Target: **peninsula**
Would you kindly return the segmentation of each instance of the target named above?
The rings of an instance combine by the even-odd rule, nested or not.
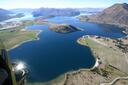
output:
[[[30,83],[26,85],[29,85],[64,85],[127,85],[128,83],[128,67],[127,69],[128,61],[127,57],[128,53],[128,46],[127,48],[128,43],[128,39],[126,36],[125,38],[113,39],[103,37],[95,36],[96,35],[92,36],[87,35],[82,37],[77,40],[78,44],[85,46],[91,47],[90,48],[93,54],[96,59],[96,63],[95,64],[92,68],[86,69],[81,69],[77,71],[68,72],[54,80],[48,82],[40,83],[39,82],[35,83]]]
[[[0,34],[1,40],[6,46],[5,45],[6,49],[11,49],[16,47],[25,42],[38,39],[38,35],[40,32],[40,30],[27,30],[26,27],[34,24],[48,25],[50,30],[51,30],[55,32],[62,33],[69,33],[77,31],[79,31],[81,30],[71,25],[65,24],[58,24],[43,20],[41,19],[43,18],[38,18],[40,19],[32,20],[28,20],[20,22],[15,23],[17,22],[12,23],[14,22],[7,22],[11,25],[7,25],[5,24],[1,26],[3,28],[0,28]]]
[[[124,30],[125,28],[125,32],[127,35],[128,31],[128,4],[126,3],[122,3],[124,4],[115,4],[110,7],[109,7],[105,9],[100,13],[94,15],[86,16],[82,16],[78,17],[81,21],[92,22],[100,23],[105,24],[110,24],[118,26],[123,28]]]
[[[74,71],[68,72],[61,75],[57,78],[47,82],[32,82],[25,84],[28,85],[127,85],[128,83],[128,36],[127,36],[120,38],[114,39],[93,35],[84,35],[87,33],[83,34],[79,34],[78,40],[74,39],[76,40],[75,45],[82,46],[80,45],[85,46],[90,48],[91,52],[94,57],[95,61],[96,61],[93,67],[87,69],[85,68]],[[8,22],[5,24],[0,24],[0,40],[5,44],[5,48],[10,50],[11,49],[16,47],[25,42],[39,39],[38,36],[40,32],[40,30],[27,30],[26,28],[27,26],[40,25],[47,25],[50,30],[57,33],[61,33],[63,34],[70,33],[82,30],[70,24],[58,24],[54,22],[47,21],[46,17],[47,18],[48,18],[56,16],[72,16],[79,15],[79,12],[76,11],[71,9],[60,9],[54,9],[48,8],[46,11],[43,7],[33,12],[33,16],[37,17],[33,20],[26,20],[18,22]],[[125,32],[127,35],[128,31],[128,4],[124,3],[125,4],[116,4],[106,9],[102,12],[95,15],[83,16],[83,15],[78,17],[81,21],[90,22],[100,23],[105,24],[109,24],[116,25],[125,29]],[[20,17],[25,16],[22,14],[16,15]],[[69,44],[70,45],[63,47],[74,46],[74,43],[73,45]],[[49,42],[48,45],[44,45],[41,47],[47,46],[46,49],[49,45]],[[72,51],[69,53],[73,53],[72,49],[68,49]],[[0,48],[2,48],[2,44],[0,44]],[[78,56],[79,59],[80,57],[81,52]],[[65,54],[63,59],[68,55],[66,55]],[[62,12],[63,10],[65,13],[64,15]],[[54,41],[58,39],[53,38]],[[50,49],[49,48],[46,52],[51,53],[47,51]],[[40,52],[40,50],[36,50],[36,51]],[[43,41],[44,40],[39,44],[41,45]],[[51,37],[51,35],[49,39],[50,41]],[[55,48],[57,51],[57,46]],[[75,52],[77,53],[79,49]],[[35,49],[34,51],[31,51],[35,53]],[[51,41],[50,42],[55,46]],[[74,57],[70,59],[72,60]],[[41,59],[40,57],[38,61]],[[59,58],[55,58],[53,59],[57,59]],[[66,63],[68,62],[64,62],[64,64]],[[54,48],[52,51],[53,52]],[[65,48],[64,51],[65,53]],[[44,48],[45,51],[45,47]],[[42,63],[42,59],[41,62]]]

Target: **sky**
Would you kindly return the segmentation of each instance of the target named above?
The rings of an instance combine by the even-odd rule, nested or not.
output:
[[[8,9],[23,8],[38,8],[42,7],[55,8],[105,8],[110,6],[116,3],[128,3],[128,0],[0,0],[0,8]]]

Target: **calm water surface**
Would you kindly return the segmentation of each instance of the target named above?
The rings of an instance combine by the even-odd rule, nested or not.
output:
[[[115,26],[108,25],[104,25],[93,23],[81,22],[77,19],[72,17],[55,17],[47,20],[58,23],[65,23],[73,25],[80,28],[84,29],[84,31],[79,31],[67,34],[62,34],[51,31],[47,28],[49,27],[45,25],[36,25],[28,26],[27,29],[30,30],[38,30],[36,29],[43,30],[43,31],[39,36],[40,40],[28,42],[23,44],[20,46],[14,49],[9,52],[12,60],[15,59],[21,60],[27,63],[28,66],[30,71],[29,76],[29,81],[32,82],[43,82],[51,80],[66,72],[73,70],[77,70],[81,68],[88,68],[93,66],[95,62],[95,60],[89,48],[78,44],[76,41],[78,38],[84,35],[96,35],[108,37],[112,38],[116,38],[125,36],[121,31],[121,29],[117,29],[117,27]]]

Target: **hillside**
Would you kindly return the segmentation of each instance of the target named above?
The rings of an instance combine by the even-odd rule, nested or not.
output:
[[[20,9],[16,8],[18,9],[11,9],[10,11],[14,12],[15,13],[31,13],[36,9],[26,8],[18,8]]]
[[[74,9],[65,8],[65,9],[49,8],[42,8],[38,9],[33,12],[33,16],[37,17],[40,16],[73,16],[81,14],[80,13],[80,12]]]
[[[103,11],[105,9],[103,8],[76,8],[76,10],[80,11],[82,13],[99,13]]]
[[[10,10],[1,9],[0,7],[0,21],[2,21],[14,18],[20,18],[24,16],[24,13],[17,13]],[[1,27],[1,26],[0,25],[0,27]]]
[[[13,12],[3,9],[0,8],[0,14],[11,14]]]
[[[11,14],[12,14],[12,12],[7,10],[3,9],[0,8],[0,21],[6,20],[12,18],[8,15]]]
[[[87,16],[80,16],[79,19],[81,19],[83,21],[96,22],[100,23],[111,24],[118,25],[122,27],[128,27],[128,4],[126,3],[122,3],[124,4],[115,4],[112,6],[104,10],[102,10],[104,11],[100,13],[95,15]],[[127,29],[128,31],[128,28]]]
[[[50,26],[49,25],[49,29],[56,32],[61,33],[69,33],[77,31],[80,31],[80,29],[78,29],[78,28],[71,25],[65,24],[55,24]]]

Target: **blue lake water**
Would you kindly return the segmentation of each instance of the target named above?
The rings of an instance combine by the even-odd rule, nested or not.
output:
[[[58,23],[65,23],[70,24],[77,27],[84,29],[84,31],[79,31],[71,33],[65,34],[63,34],[57,33],[48,29],[48,26],[44,25],[36,25],[28,26],[27,29],[30,30],[38,30],[36,29],[43,30],[43,31],[39,36],[40,40],[28,42],[23,44],[20,46],[14,49],[9,52],[12,60],[14,59],[21,60],[27,63],[28,67],[30,71],[28,80],[31,82],[43,82],[51,80],[57,77],[62,74],[72,70],[77,70],[81,68],[87,68],[91,67],[95,64],[95,60],[89,48],[85,46],[79,45],[76,41],[78,38],[84,35],[96,35],[108,37],[113,38],[117,38],[125,36],[126,35],[122,33],[120,27],[118,30],[116,26],[108,25],[97,24],[95,23],[81,22],[77,19],[73,17],[54,17],[47,20]]]
[[[32,20],[36,18],[34,17],[33,16],[31,13],[24,13],[25,16],[24,16],[20,18],[14,18],[3,21],[0,22],[0,23],[4,23],[3,24],[7,22],[15,22],[13,21],[18,22],[26,20]],[[14,15],[15,15],[15,14],[14,13]]]

